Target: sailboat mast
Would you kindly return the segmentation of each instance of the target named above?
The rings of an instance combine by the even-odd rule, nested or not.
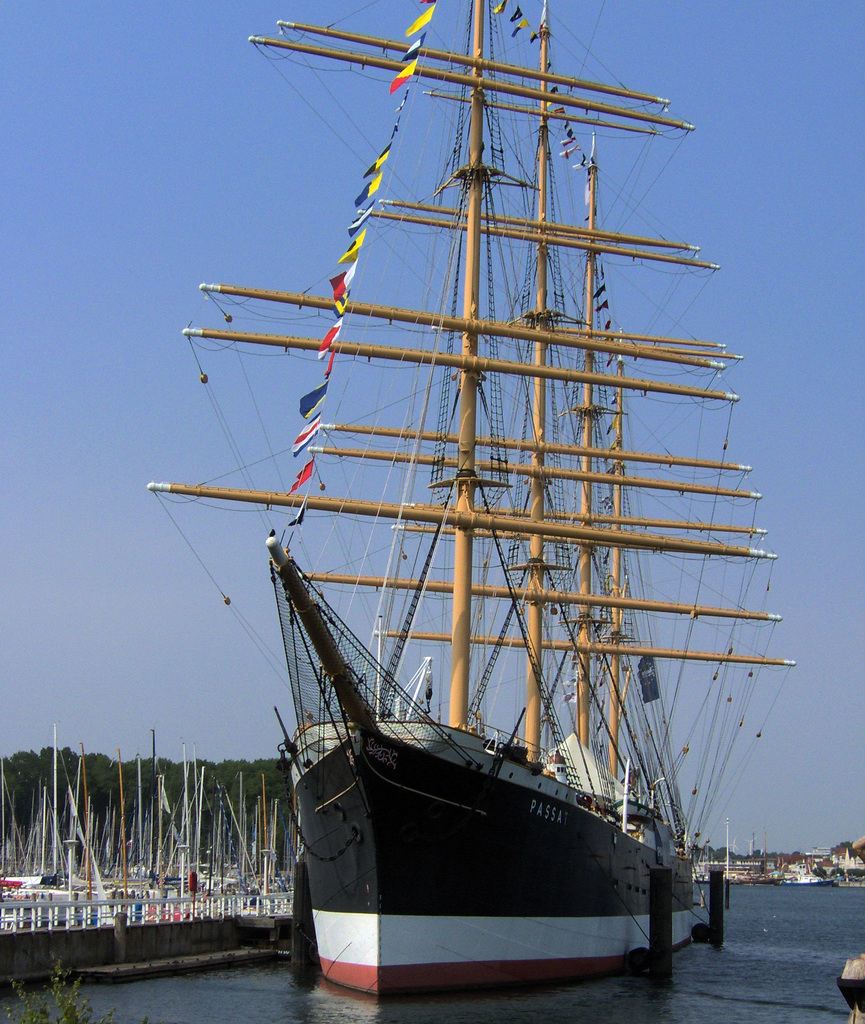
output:
[[[590,729],[591,657],[587,650],[592,640],[591,631],[593,608],[587,604],[583,607],[580,615],[578,636],[581,650],[578,663],[577,707],[578,719],[578,736],[583,746],[588,746]],[[594,326],[594,313],[593,300],[595,280],[595,255],[587,252],[584,301],[586,336],[591,337]],[[587,450],[592,448],[595,420],[593,385],[588,379],[584,386],[582,407],[583,427],[583,447]],[[592,546],[586,542],[580,545],[579,570],[579,592],[585,597],[592,593]],[[595,229],[596,190],[597,169],[594,158],[594,137],[587,173],[588,227],[590,231]],[[592,482],[586,478],[582,484],[580,514],[584,521],[592,514]],[[585,373],[590,376],[594,370],[594,353],[589,349],[585,351]],[[582,471],[586,474],[593,472],[593,458],[587,451],[582,460]]]
[[[542,662],[543,622],[544,603],[541,596],[544,590],[544,539],[542,533],[536,533],[530,539],[529,578],[527,601],[527,623],[530,652],[527,668],[526,713],[526,744],[530,758],[537,758],[540,752],[541,720],[540,682],[535,675]],[[540,119],[538,143],[538,229],[540,236],[537,246],[536,303],[533,327],[549,330],[547,283],[548,256],[543,227],[547,219],[548,153],[548,137],[547,100],[542,100],[540,107]],[[533,412],[533,439],[537,447],[531,460],[535,471],[531,481],[530,519],[540,524],[545,518],[545,479],[543,471],[545,456],[541,447],[546,440],[546,380],[537,375],[534,385]],[[549,29],[545,2],[540,29],[540,69],[543,74],[548,71]],[[540,340],[535,343],[534,361],[537,366],[545,366],[547,358],[547,344]],[[542,92],[547,92],[547,82],[542,81]]]
[[[200,779],[198,801],[198,809],[196,821],[195,844],[195,869],[197,873],[200,869],[201,847],[201,829],[204,797],[205,775],[205,767],[203,764]],[[211,870],[212,868],[212,843],[211,845]]]
[[[450,724],[454,727],[467,728],[470,659],[473,540],[471,529],[458,526],[455,532],[450,707]],[[480,291],[481,223],[484,179],[483,154],[483,129],[484,97],[481,85],[482,70],[476,66],[472,71],[476,83],[472,89],[469,149],[467,225],[463,315],[468,320],[479,319]],[[476,426],[478,375],[475,370],[463,369],[460,375],[460,417],[456,482],[456,507],[459,512],[471,513],[474,509]],[[473,7],[473,54],[479,61],[483,56],[483,41],[485,0],[475,0]],[[478,332],[468,328],[462,335],[462,355],[473,359],[478,353]]]
[[[140,753],[136,755],[137,769],[137,811],[138,863],[138,874],[140,879],[143,873],[143,866],[145,861],[143,843],[142,789],[141,764]]]
[[[91,828],[90,824],[91,818],[89,804],[88,791],[86,775],[86,765],[83,744],[80,744],[81,754],[80,762],[82,774],[84,792],[85,834],[85,846],[87,893],[88,901],[92,900],[92,878],[91,847]]]
[[[266,798],[265,775],[261,772],[262,786],[261,809],[261,839],[259,844],[261,864],[262,893],[268,894],[268,859],[267,836],[267,815]]]
[[[154,850],[155,834],[154,828],[156,813],[157,784],[155,742],[155,729],[151,729],[152,743],[151,777],[150,818],[150,837],[149,850],[148,873],[152,875],[155,864],[155,854]]]
[[[156,871],[158,888],[162,889],[164,884],[163,871],[163,821],[162,806],[164,798],[164,776],[160,774],[158,777],[158,794],[157,801],[158,823],[158,841]]]
[[[42,805],[40,819],[40,839],[41,843],[40,854],[40,876],[45,874],[46,851],[47,835],[47,813],[48,807],[47,786],[42,786]]]
[[[59,843],[57,797],[57,726],[54,722],[53,729],[53,758],[52,781],[52,874],[56,875],[58,866],[58,853]]]
[[[2,830],[2,847],[0,847],[0,871],[5,877],[6,871],[6,844],[7,840],[6,831],[6,815],[5,811],[6,803],[5,770],[5,759],[0,756],[0,830]]]
[[[119,748],[116,748],[117,752],[119,785],[120,809],[119,815],[120,823],[120,838],[122,857],[123,878],[124,898],[128,897],[128,872],[127,849],[125,823],[125,809],[122,767],[121,757]]]

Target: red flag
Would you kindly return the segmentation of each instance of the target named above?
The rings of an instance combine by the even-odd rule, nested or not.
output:
[[[292,453],[295,457],[303,451],[312,441],[321,428],[321,416],[319,415],[314,421],[299,434],[294,443],[292,449]]]
[[[343,321],[341,317],[334,326],[327,333],[322,342],[318,351],[318,358],[322,359],[331,346],[333,342],[339,335]]]
[[[415,59],[410,63],[395,77],[390,86],[390,93],[393,94],[397,89],[408,81],[414,73],[417,66],[417,60]]]
[[[335,357],[335,351],[331,351],[327,369],[324,375],[327,380],[331,373]]]
[[[347,293],[357,268],[355,263],[350,268],[330,279],[330,283],[332,287],[334,300],[337,300]]]
[[[288,493],[289,495],[293,493],[311,478],[314,463],[314,459],[312,457],[298,474],[294,483]]]

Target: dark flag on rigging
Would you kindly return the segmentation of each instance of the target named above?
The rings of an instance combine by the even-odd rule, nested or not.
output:
[[[657,700],[660,696],[658,683],[655,666],[654,659],[648,656],[642,656],[638,664],[638,674],[639,680],[642,690],[642,697],[644,704]]]

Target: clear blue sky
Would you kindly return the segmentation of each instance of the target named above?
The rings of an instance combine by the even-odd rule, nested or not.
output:
[[[0,720],[0,754],[49,745],[55,720],[61,743],[130,756],[147,750],[154,727],[161,755],[179,759],[182,741],[206,758],[270,756],[278,742],[270,706],[289,703],[284,685],[231,610],[239,612],[275,651],[279,644],[256,515],[231,519],[217,536],[195,536],[199,521],[175,509],[179,524],[233,603],[230,610],[146,485],[150,479],[196,480],[214,477],[228,456],[180,330],[201,314],[200,280],[299,289],[326,276],[345,224],[326,215],[327,197],[316,191],[322,147],[354,176],[368,154],[351,130],[333,132],[333,98],[318,121],[289,82],[246,41],[249,34],[275,34],[277,18],[326,21],[364,11],[346,23],[374,34],[397,34],[417,7],[408,0],[209,4],[47,3],[4,7],[0,76],[0,212],[3,372],[0,378],[3,496],[0,512],[0,664],[5,712]],[[567,20],[566,49],[588,42],[600,64],[585,71],[671,98],[671,111],[698,125],[672,160],[673,196],[684,181],[689,201],[664,205],[665,223],[723,266],[708,285],[711,336],[747,356],[734,381],[742,399],[734,419],[739,452],[756,468],[750,482],[765,494],[758,516],[780,558],[773,575],[771,606],[786,616],[775,637],[774,652],[797,659],[759,746],[730,802],[731,835],[744,850],[753,830],[773,848],[803,848],[865,834],[860,715],[865,654],[863,400],[865,102],[862,90],[865,8],[858,2],[551,2],[552,16]],[[311,138],[319,138],[318,171],[303,168]],[[525,0],[522,8],[534,19],[541,4]]]

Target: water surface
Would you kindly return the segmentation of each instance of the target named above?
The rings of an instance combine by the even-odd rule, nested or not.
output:
[[[835,983],[847,959],[865,952],[865,889],[733,887],[723,949],[694,945],[674,956],[674,976],[668,983],[626,976],[557,987],[488,994],[401,998],[378,1001],[325,985],[317,974],[296,976],[287,963],[237,968],[115,985],[81,986],[98,1016],[114,1006],[118,1024],[133,1024],[143,1019],[170,1024],[392,1024],[594,1024],[693,1024],[697,1022],[732,1024],[815,1024],[846,1021],[849,1010]]]

